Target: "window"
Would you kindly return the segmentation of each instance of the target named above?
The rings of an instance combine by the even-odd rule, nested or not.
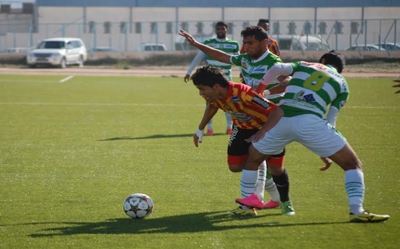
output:
[[[89,27],[89,33],[95,33],[95,22],[93,21],[91,21],[88,23]]]
[[[166,33],[168,34],[172,34],[173,33],[172,30],[173,27],[172,22],[167,22],[166,25]]]
[[[127,29],[127,23],[125,22],[121,22],[119,26],[120,28],[120,33],[126,33]]]
[[[186,30],[184,31],[188,31],[189,27],[189,23],[187,22],[182,22],[181,25],[181,29]]]
[[[203,34],[204,23],[202,22],[197,22],[196,26],[197,28],[197,34]]]
[[[158,32],[158,27],[157,23],[153,22],[150,24],[151,31],[149,31],[153,34],[159,33]]]
[[[228,24],[228,32],[227,33],[231,35],[233,34],[234,25],[235,24],[231,22],[229,23]]]
[[[273,25],[273,34],[278,35],[280,34],[280,23],[278,22],[274,22]]]
[[[296,27],[297,27],[295,23],[296,22],[290,22],[288,25],[288,33],[289,35],[293,35],[296,34]]]
[[[327,24],[324,22],[320,22],[318,26],[319,28],[319,34],[322,35],[327,34],[326,32]]]
[[[358,22],[351,22],[351,34],[358,34],[359,24]]]
[[[308,21],[307,20],[304,24],[303,29],[304,27],[304,34],[308,35],[311,34],[311,30],[312,26],[310,22]]]
[[[135,33],[138,34],[142,33],[142,26],[140,22],[136,22],[135,25]]]
[[[336,22],[335,24],[335,28],[336,34],[343,34],[343,29],[342,31],[343,27],[343,24],[340,22]]]
[[[111,33],[111,22],[108,21],[104,23],[104,33],[107,34]]]

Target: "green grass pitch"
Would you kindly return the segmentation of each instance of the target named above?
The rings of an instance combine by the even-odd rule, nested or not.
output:
[[[350,100],[338,116],[337,127],[346,137],[364,163],[366,190],[365,207],[373,212],[392,215],[387,222],[379,224],[348,224],[348,206],[344,186],[344,173],[337,165],[325,172],[320,172],[321,162],[318,157],[298,144],[288,145],[285,162],[291,181],[291,196],[297,213],[292,217],[281,216],[279,210],[263,210],[255,218],[231,217],[226,212],[236,207],[234,200],[240,196],[239,184],[240,174],[231,173],[226,164],[226,149],[228,136],[224,135],[225,123],[223,112],[218,113],[214,120],[214,137],[205,137],[199,149],[193,145],[192,137],[204,112],[204,102],[192,84],[185,84],[181,78],[142,77],[111,77],[77,76],[63,83],[59,83],[65,76],[52,76],[0,75],[0,248],[214,248],[398,248],[400,241],[400,160],[398,156],[400,145],[400,94],[395,95],[391,78],[349,78]],[[125,196],[141,191],[151,196],[155,203],[155,213],[143,220],[131,220],[123,213],[122,204]]]

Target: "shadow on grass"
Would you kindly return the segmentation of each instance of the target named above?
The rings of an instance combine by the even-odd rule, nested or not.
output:
[[[97,141],[109,141],[128,140],[133,140],[150,139],[169,138],[189,137],[193,137],[194,133],[189,133],[191,134],[167,134],[169,135],[162,134],[148,135],[150,136],[134,137],[128,136],[116,137],[101,139]],[[224,133],[214,133],[213,136],[223,136],[221,135],[228,136]]]
[[[267,214],[255,217],[240,217],[227,214],[225,210],[220,212],[213,212],[189,214],[178,216],[173,216],[157,218],[150,218],[139,220],[134,220],[127,218],[122,218],[110,219],[99,222],[63,222],[55,223],[51,222],[39,223],[27,223],[19,225],[36,225],[57,224],[57,227],[52,227],[37,231],[37,232],[29,235],[32,237],[40,237],[65,236],[83,234],[133,234],[170,233],[186,233],[207,232],[248,228],[274,228],[296,226],[306,226],[338,224],[348,224],[348,222],[327,222],[291,223],[283,224],[275,221],[271,222],[265,217],[280,216],[280,214]],[[240,224],[236,223],[241,220]],[[254,224],[255,220],[258,223]]]

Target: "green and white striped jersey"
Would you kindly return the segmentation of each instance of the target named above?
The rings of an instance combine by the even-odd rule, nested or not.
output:
[[[261,57],[254,61],[247,53],[234,56],[231,57],[231,62],[235,65],[240,67],[245,83],[253,87],[253,89],[256,89],[260,83],[264,75],[274,64],[279,63],[283,63],[279,57],[268,51],[261,56]],[[267,96],[268,99],[275,103],[279,102],[283,94],[276,94]],[[280,82],[277,80],[275,80],[269,84],[267,88],[268,89],[278,84]]]
[[[240,48],[238,42],[233,40],[227,39],[223,39],[225,40],[214,38],[210,38],[212,39],[205,40],[204,43],[206,45],[230,54],[234,55],[239,53]],[[231,64],[229,64],[223,63],[212,58],[206,55],[205,54],[205,58],[208,64],[215,67],[221,68],[225,74],[225,75],[230,76],[231,74]]]
[[[349,92],[348,85],[344,77],[339,74],[335,68],[323,64],[300,61],[293,63],[285,63],[283,65],[292,67],[293,75],[280,105],[284,112],[284,116],[289,117],[305,114],[316,114],[322,118],[327,111],[330,104],[340,110],[349,98]]]

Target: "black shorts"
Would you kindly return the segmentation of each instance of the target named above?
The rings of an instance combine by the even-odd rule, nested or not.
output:
[[[250,130],[238,128],[237,126],[233,126],[232,133],[229,140],[228,144],[227,153],[228,155],[237,156],[247,155],[248,153],[248,149],[250,145],[251,144],[244,140],[249,138],[253,135],[258,132],[258,129]],[[272,157],[281,157],[285,155],[285,149],[280,153],[276,155],[272,155]]]

